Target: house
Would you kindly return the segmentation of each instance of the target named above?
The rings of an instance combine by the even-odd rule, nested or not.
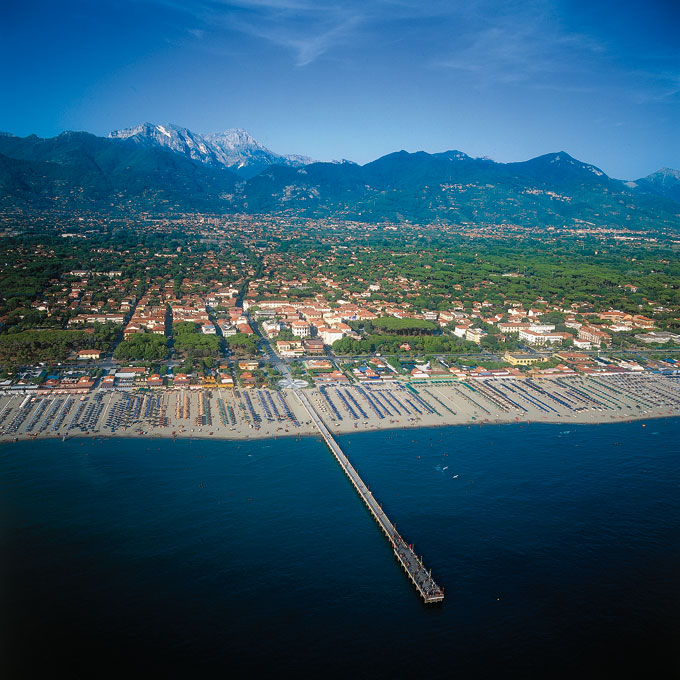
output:
[[[113,314],[92,313],[88,314],[79,314],[72,318],[68,322],[68,327],[80,324],[87,324],[102,323],[100,324],[112,323],[118,325],[123,325],[125,317],[124,314]]]
[[[594,345],[599,346],[604,342],[610,342],[611,336],[605,332],[598,329],[592,326],[582,326],[578,331],[578,339],[584,341],[589,342]]]
[[[455,336],[460,338],[464,338],[468,329],[470,326],[470,322],[462,322],[455,325],[453,332]]]
[[[322,339],[318,338],[310,339],[312,338],[308,338],[303,341],[303,346],[306,353],[311,354],[319,354],[319,355],[324,353],[324,343]]]
[[[262,324],[262,328],[266,334],[270,337],[275,337],[280,332],[281,328],[281,324],[275,321],[263,321]]]
[[[655,320],[645,317],[641,315],[634,315],[632,319],[633,325],[639,328],[649,329],[653,329],[655,326]]]
[[[481,329],[477,328],[467,328],[465,334],[465,339],[474,343],[479,344],[484,337],[488,335],[488,333]]]
[[[71,393],[83,394],[88,392],[93,388],[95,380],[86,376],[83,376],[77,379],[66,378],[61,381],[57,388],[58,391],[65,391]]]
[[[134,334],[143,332],[143,330],[139,324],[133,323],[129,323],[124,330],[124,339],[127,340]]]
[[[514,366],[528,366],[541,361],[544,357],[534,354],[513,354],[507,351],[502,359]]]
[[[151,388],[159,388],[164,386],[164,379],[158,374],[151,374],[147,379],[147,386]]]
[[[555,330],[555,325],[551,324],[537,323],[531,323],[528,330],[534,331],[540,333],[549,333]]]
[[[519,331],[519,340],[531,345],[549,345],[561,343],[569,339],[573,339],[573,336],[567,333],[561,332],[539,332],[527,329]]]
[[[101,358],[102,352],[101,350],[91,349],[82,350],[78,351],[77,356],[78,360],[98,360]]]
[[[342,339],[345,335],[345,331],[341,328],[333,328],[326,326],[322,326],[318,328],[318,333],[321,338],[326,345],[331,345],[337,340]]]
[[[147,328],[151,333],[159,335],[165,335],[166,331],[165,323],[151,323],[147,324]]]
[[[113,389],[115,386],[115,376],[111,375],[107,375],[102,378],[100,385],[100,389]]]
[[[349,378],[345,374],[340,371],[332,371],[334,372],[320,373],[316,373],[314,376],[314,382],[349,382]]]
[[[309,324],[303,321],[292,321],[290,325],[291,325],[291,329],[294,336],[304,338],[309,337],[311,333],[311,328]]]
[[[644,334],[638,334],[634,337],[646,344],[656,343],[661,344],[671,341],[678,343],[680,343],[680,335],[664,331],[660,332],[652,332]]]
[[[315,371],[333,371],[333,365],[331,361],[327,359],[311,359],[306,361],[305,360],[305,365],[308,370]]]
[[[240,378],[241,385],[245,388],[251,389],[255,387],[256,381],[255,377],[250,372],[246,371],[246,372],[241,373]]]
[[[300,356],[304,354],[304,350],[301,341],[292,340],[286,341],[279,340],[276,342],[277,348],[277,352],[282,356]]]
[[[259,362],[255,360],[243,360],[238,362],[238,368],[243,371],[250,371],[257,370],[258,366],[259,366]]]
[[[592,363],[592,359],[588,355],[578,352],[561,351],[554,354],[555,358],[562,360],[569,364]]]
[[[130,377],[134,378],[138,376],[142,376],[147,373],[147,369],[141,366],[129,366],[127,367],[120,367],[115,375],[118,378]]]
[[[186,374],[179,373],[174,375],[173,382],[174,387],[187,387],[191,384],[191,380],[190,376]]]
[[[501,322],[496,325],[500,331],[507,334],[512,333],[518,333],[522,330],[528,330],[531,328],[531,324],[527,323],[517,322]]]

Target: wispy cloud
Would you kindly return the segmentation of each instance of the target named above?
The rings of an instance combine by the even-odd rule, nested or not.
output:
[[[676,57],[652,57],[644,64],[628,73],[631,84],[637,85],[633,89],[633,96],[640,104],[653,103],[680,103],[680,60]]]
[[[336,47],[349,44],[371,14],[366,4],[355,0],[341,2],[337,0],[321,3],[308,0],[196,0],[192,2],[182,2],[178,0],[148,0],[153,3],[189,15],[198,27],[188,32],[199,40],[211,33],[236,32],[286,49],[292,54],[296,66],[306,66]]]
[[[592,35],[569,31],[562,24],[554,11],[553,3],[536,0],[527,3],[505,3],[477,2],[473,10],[461,15],[460,32],[449,52],[434,62],[436,66],[452,69],[473,76],[480,86],[500,84],[533,83],[536,87],[549,88],[552,75],[582,72],[606,54],[606,46]]]
[[[283,14],[264,16],[259,13],[256,21],[250,16],[232,16],[227,20],[229,28],[287,49],[293,53],[296,65],[300,67],[308,65],[337,46],[348,44],[355,36],[367,18],[361,10],[339,11],[331,6],[323,12],[313,9],[304,12],[288,10],[282,10]],[[272,0],[261,0],[266,3]]]
[[[297,66],[306,66],[335,49],[370,45],[375,40],[397,40],[404,36],[390,35],[390,28],[399,25],[401,33],[407,33],[421,22],[454,17],[460,13],[449,0],[324,0],[148,0],[146,1],[190,16],[197,27],[190,32],[199,39],[211,33],[228,31],[235,32],[287,49],[292,55]],[[467,7],[474,7],[480,0],[468,0]]]
[[[666,57],[653,64],[643,59],[636,70],[620,61],[621,47],[611,43],[605,26],[579,24],[560,0],[467,0],[463,3],[445,0],[147,0],[145,1],[185,15],[191,27],[183,35],[201,49],[218,54],[253,53],[267,45],[284,50],[294,67],[305,68],[324,58],[360,61],[370,51],[409,57],[414,66],[447,70],[459,83],[481,89],[507,85],[532,90],[583,93],[610,87],[636,102],[672,102],[680,99],[680,70]]]
[[[616,97],[639,103],[680,102],[680,60],[677,52],[652,55],[635,51],[629,44],[617,45],[605,27],[587,27],[574,25],[573,17],[560,14],[560,5],[554,0],[527,0],[523,2],[487,0],[473,0],[456,18],[458,30],[451,46],[431,61],[433,67],[449,70],[465,81],[483,89],[501,85],[518,86],[528,90],[553,90],[565,93],[585,93],[597,90],[614,92]],[[631,69],[628,63],[635,59],[639,67]]]

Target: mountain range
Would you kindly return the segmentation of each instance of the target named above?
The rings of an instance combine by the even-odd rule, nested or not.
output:
[[[23,138],[0,132],[0,206],[41,209],[46,207],[81,208],[103,211],[186,211],[280,213],[375,222],[387,221],[440,222],[459,224],[519,224],[529,226],[614,226],[634,228],[659,227],[680,228],[680,172],[668,168],[631,183],[611,178],[598,168],[575,159],[563,151],[516,163],[498,163],[488,159],[473,158],[460,151],[393,153],[361,166],[350,162],[317,162],[302,156],[284,156],[270,151],[241,129],[203,136],[177,126],[145,124],[99,137],[83,132],[68,132],[46,140],[33,135]]]
[[[172,124],[163,125],[144,123],[135,127],[114,131],[109,134],[110,138],[128,140],[145,147],[160,147],[167,148],[189,158],[209,165],[226,167],[243,177],[248,178],[252,177],[271,165],[280,165],[298,167],[313,163],[314,159],[299,155],[283,155],[275,153],[258,142],[247,131],[236,128],[224,132],[202,135]]]
[[[680,171],[672,168],[662,168],[662,169],[634,182],[626,182],[627,186],[669,198],[680,203]]]

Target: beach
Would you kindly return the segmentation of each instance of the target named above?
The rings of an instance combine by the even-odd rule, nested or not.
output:
[[[594,377],[571,377],[555,379],[481,379],[464,381],[378,382],[358,384],[331,383],[304,390],[313,407],[331,432],[337,434],[366,431],[487,423],[536,422],[553,423],[600,423],[680,415],[680,381],[675,377],[647,374],[620,374]],[[318,433],[295,390],[243,389],[161,389],[153,391],[95,389],[87,394],[52,394],[6,393],[0,396],[0,442],[36,439],[86,437],[110,437],[206,438],[234,440],[308,436]]]

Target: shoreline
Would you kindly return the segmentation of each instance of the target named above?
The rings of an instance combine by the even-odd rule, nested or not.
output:
[[[495,380],[441,384],[379,384],[368,385],[336,384],[305,390],[305,396],[332,435],[443,426],[520,423],[595,424],[680,416],[680,382],[655,376],[626,376],[606,379],[537,380],[533,381]],[[265,389],[233,390],[218,389],[200,391],[166,390],[147,393],[95,390],[85,395],[0,395],[0,443],[81,438],[184,439],[235,441],[320,436],[296,391],[277,392]]]
[[[323,438],[317,431],[306,433],[293,433],[275,436],[260,434],[244,437],[213,436],[195,433],[174,437],[161,433],[139,435],[122,433],[108,434],[95,433],[75,435],[62,439],[56,435],[33,438],[28,436],[19,437],[16,441],[5,438],[0,439],[0,447],[34,441],[67,442],[79,440],[120,440],[133,439],[155,441],[173,442],[178,440],[189,441],[241,442],[246,441],[264,441],[282,439],[317,439],[320,443],[324,443]],[[584,420],[561,421],[557,420],[533,420],[505,421],[497,420],[485,422],[476,421],[455,423],[421,424],[408,426],[350,430],[331,433],[339,437],[354,434],[368,434],[387,431],[420,430],[444,428],[455,428],[477,426],[482,427],[496,425],[528,425],[539,424],[552,425],[567,424],[593,426],[610,425],[640,421],[647,421],[680,418],[680,413],[673,414],[645,415],[637,417],[624,417],[620,419]]]
[[[317,430],[306,430],[273,434],[261,432],[225,434],[225,433],[212,434],[200,431],[182,432],[174,436],[165,432],[146,432],[142,434],[135,432],[92,432],[71,434],[63,438],[58,434],[42,434],[35,437],[27,434],[16,435],[16,439],[0,436],[0,446],[37,441],[48,442],[98,439],[103,440],[115,440],[138,439],[170,441],[183,440],[237,442],[313,438],[323,443],[323,438]],[[336,426],[329,428],[334,436],[340,437],[352,434],[367,434],[384,431],[418,430],[451,427],[455,428],[476,426],[545,424],[550,425],[584,425],[591,426],[674,418],[680,418],[680,409],[675,412],[659,413],[628,414],[617,417],[612,415],[588,418],[561,418],[499,419],[470,420],[453,422],[442,421],[434,423],[392,424],[372,427],[340,428]]]

